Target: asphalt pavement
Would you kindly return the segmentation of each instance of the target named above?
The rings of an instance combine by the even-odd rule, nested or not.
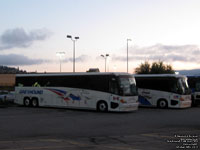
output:
[[[71,150],[107,150],[156,150],[164,149],[168,150],[173,149],[200,149],[200,107],[184,109],[169,109],[147,108],[139,108],[139,110],[135,112],[123,113],[101,113],[94,111],[64,109],[52,108],[31,108],[15,106],[11,105],[11,106],[0,108],[0,149],[7,150],[19,150],[23,149],[32,150],[60,150],[64,149]]]

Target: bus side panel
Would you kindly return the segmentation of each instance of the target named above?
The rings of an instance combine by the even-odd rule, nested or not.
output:
[[[168,92],[164,92],[155,90],[145,89],[139,88],[138,93],[139,91],[139,98],[140,106],[150,106],[157,107],[157,104],[158,100],[163,99],[167,100],[168,102],[169,98],[169,94],[166,93]]]
[[[139,91],[139,98],[140,106],[150,106],[157,107],[158,101],[162,99],[162,100],[166,100],[168,104],[169,107],[170,105],[169,106],[170,100],[170,94],[167,92],[160,91],[156,90],[145,89],[139,88],[138,93]]]
[[[44,88],[45,94],[46,95],[44,100],[45,104],[50,105],[48,106],[61,107],[79,107],[81,99],[81,90],[72,88],[64,88],[58,87],[52,88],[53,87],[49,88]]]
[[[138,92],[139,96],[138,99],[140,107],[141,106],[153,106],[152,102],[152,98],[150,90],[146,89],[138,88]]]
[[[63,89],[57,88],[52,88],[46,87],[44,88],[43,89],[43,97],[40,98],[39,103],[40,106],[46,106],[55,107],[61,105],[61,102],[63,106],[67,106],[66,105],[65,103],[62,103],[62,94],[64,91]]]
[[[34,97],[34,98],[38,98],[38,100],[43,99],[43,97],[44,93],[42,88],[34,87],[15,87],[15,103],[21,105],[25,104],[24,103],[24,98],[28,97],[30,100]]]
[[[46,107],[65,107],[70,108],[91,109],[95,109],[96,111],[97,103],[100,101],[104,101],[107,103],[109,112],[110,111],[128,111],[137,110],[138,108],[138,96],[134,96],[126,97],[121,96],[99,91],[82,89],[73,88],[49,87],[16,87],[16,98],[15,102],[18,104],[23,105],[23,101],[25,97],[29,97],[31,99],[36,97],[38,99],[39,105],[39,106]],[[120,100],[123,100],[127,103],[120,103]]]
[[[108,93],[90,90],[86,90],[71,88],[66,88],[54,87],[56,88],[48,87],[43,88],[35,87],[16,87],[15,90],[16,97],[15,102],[16,103],[20,105],[23,105],[23,101],[25,97],[29,97],[31,99],[34,97],[38,98],[39,102],[39,106],[61,107],[78,108],[85,108],[96,109],[97,102],[101,100],[103,100],[108,104],[108,108],[110,108],[110,102],[109,104],[110,98],[110,94]]]
[[[110,94],[103,92],[96,91],[83,89],[73,88],[48,88],[46,92],[51,92],[51,94],[47,94],[45,95],[49,95],[48,101],[53,98],[53,102],[54,106],[59,107],[77,108],[84,109],[88,108],[91,109],[96,109],[97,102],[100,100],[103,100],[107,102],[107,103],[109,107],[109,103],[108,99]],[[46,99],[45,101],[47,101]]]
[[[82,95],[81,95],[82,97],[82,101],[80,101],[80,106],[85,108],[89,108],[96,109],[96,105],[99,99],[106,99],[104,95],[106,94],[101,94],[101,92],[97,92],[90,90],[83,89],[82,91]]]
[[[164,91],[152,90],[151,90],[154,95],[153,100],[154,98],[154,102],[153,105],[156,106],[158,105],[158,101],[161,100],[166,100],[168,104],[168,108],[169,107],[170,99],[170,93]]]
[[[191,96],[189,95],[181,95],[173,93],[166,92],[162,91],[154,90],[142,89],[138,89],[139,94],[139,98],[140,106],[154,106],[156,107],[159,100],[166,100],[169,108],[186,108],[191,106]]]
[[[15,100],[14,101],[16,104],[23,105],[23,97],[20,93],[19,95],[19,90],[22,88],[16,87],[15,88]]]

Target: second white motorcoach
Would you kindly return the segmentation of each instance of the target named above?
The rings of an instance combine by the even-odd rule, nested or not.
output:
[[[15,102],[21,105],[37,107],[37,106],[50,107],[62,107],[82,109],[95,109],[99,111],[132,111],[138,109],[138,98],[135,79],[131,74],[123,73],[76,73],[54,74],[20,74],[16,75],[16,84],[15,91],[16,95]]]
[[[195,106],[200,105],[200,76],[187,76],[188,80],[188,84],[192,92],[192,106]]]
[[[187,82],[187,78],[186,76],[171,74],[161,74],[155,75],[151,74],[153,75],[134,75],[137,84],[139,96],[139,100],[140,106],[151,106],[163,108],[168,108],[166,107],[173,108],[182,108],[191,107],[191,97],[189,88]]]

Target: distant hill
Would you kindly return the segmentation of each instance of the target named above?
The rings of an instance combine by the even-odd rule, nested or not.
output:
[[[200,69],[194,69],[192,70],[177,70],[175,71],[180,73],[179,74],[188,76],[189,75],[200,75]]]
[[[0,67],[0,74],[22,74],[27,73],[27,72],[23,70],[19,70],[17,67],[17,69],[13,67],[1,66]]]

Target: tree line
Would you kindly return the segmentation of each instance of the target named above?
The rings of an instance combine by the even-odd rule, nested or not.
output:
[[[175,74],[175,70],[173,69],[171,65],[165,64],[164,65],[163,61],[153,62],[151,65],[148,61],[144,61],[146,62],[140,64],[139,67],[136,68],[135,71],[136,74]]]
[[[163,61],[153,62],[152,64],[147,61],[144,61],[146,62],[140,64],[135,70],[135,73],[138,74],[175,74],[175,70],[173,69],[171,65],[166,64],[165,65]],[[19,70],[19,68],[10,67],[4,66],[0,66],[0,74],[23,74],[28,73],[27,71],[23,70]],[[35,71],[34,73],[36,73]]]
[[[17,69],[13,67],[1,66],[0,67],[0,74],[24,74],[28,72],[24,70],[19,70],[19,68],[17,68]]]

